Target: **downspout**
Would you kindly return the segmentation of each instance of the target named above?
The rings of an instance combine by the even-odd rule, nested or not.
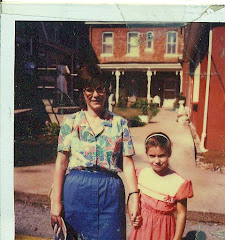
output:
[[[212,47],[212,26],[210,23],[209,39],[208,56],[207,73],[206,91],[205,96],[204,116],[203,121],[203,129],[201,137],[200,148],[201,151],[204,152],[208,151],[209,150],[205,149],[205,145],[206,131],[207,125],[208,109],[209,95],[210,81],[211,69],[211,65]]]

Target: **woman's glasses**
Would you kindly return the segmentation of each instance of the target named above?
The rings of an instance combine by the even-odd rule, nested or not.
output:
[[[98,87],[87,87],[83,90],[88,94],[93,94],[94,92],[95,91],[100,94],[106,93],[105,92],[105,87],[101,86],[96,86]]]

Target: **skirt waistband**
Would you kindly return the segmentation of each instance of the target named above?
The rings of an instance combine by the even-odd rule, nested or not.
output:
[[[102,168],[98,166],[94,166],[90,167],[79,167],[72,169],[69,170],[72,171],[79,171],[86,172],[97,173],[101,173],[109,175],[114,177],[118,177],[118,176],[117,172],[114,172],[104,168]]]

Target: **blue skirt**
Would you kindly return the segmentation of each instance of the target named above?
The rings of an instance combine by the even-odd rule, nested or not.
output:
[[[65,216],[65,220],[78,234],[82,239],[89,240],[126,240],[126,226],[125,203],[125,194],[123,182],[118,175],[101,172],[96,172],[73,170],[66,176],[64,184],[63,196]]]

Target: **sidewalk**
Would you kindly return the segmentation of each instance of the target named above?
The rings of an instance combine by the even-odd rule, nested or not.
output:
[[[207,170],[201,169],[195,166],[194,150],[194,146],[191,134],[188,126],[181,126],[176,121],[176,112],[165,109],[160,109],[160,112],[153,118],[151,123],[143,127],[134,128],[130,128],[131,133],[133,140],[136,153],[134,157],[135,167],[140,168],[148,165],[146,159],[144,145],[144,140],[149,133],[156,131],[161,131],[167,134],[171,139],[173,143],[173,152],[170,161],[171,167],[181,175],[186,178],[192,180],[194,192],[194,197],[188,200],[188,219],[199,221],[208,221],[225,223],[225,210],[224,206],[225,198],[225,175]],[[49,204],[48,193],[53,180],[54,164],[46,164],[37,166],[15,168],[15,200],[29,201],[36,203]]]

